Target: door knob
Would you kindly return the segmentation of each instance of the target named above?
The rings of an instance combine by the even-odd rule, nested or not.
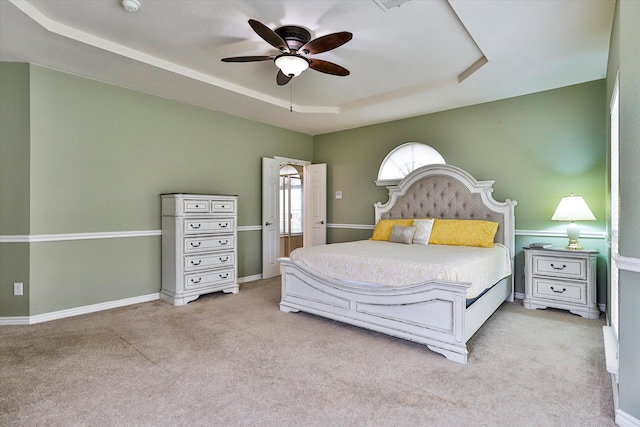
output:
[[[265,226],[268,226],[273,224],[269,222],[265,222]]]
[[[320,224],[324,224],[325,223],[324,220],[323,220],[318,223]]]

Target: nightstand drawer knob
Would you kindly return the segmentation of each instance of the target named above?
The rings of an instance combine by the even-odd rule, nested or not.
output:
[[[564,263],[561,267],[557,267],[552,263],[551,265],[550,263],[551,267],[555,270],[563,270],[567,267]]]
[[[567,290],[566,288],[562,288],[562,290],[557,290],[552,286],[549,288],[555,293],[563,293]]]

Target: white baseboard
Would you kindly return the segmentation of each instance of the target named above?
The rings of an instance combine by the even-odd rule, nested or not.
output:
[[[0,325],[30,325],[79,315],[92,313],[105,310],[146,302],[157,300],[159,299],[159,293],[153,293],[151,294],[128,298],[112,301],[73,308],[31,316],[7,317],[0,318]]]
[[[29,325],[29,316],[10,316],[6,317],[0,317],[0,326],[21,325]]]
[[[640,420],[619,409],[615,412],[615,421],[616,425],[624,427],[640,427]]]
[[[262,278],[262,274],[256,274],[258,275],[247,276],[239,278],[238,279],[238,283],[244,283],[259,280],[263,279]]]
[[[21,325],[28,325],[40,323],[85,314],[136,304],[145,302],[154,301],[160,299],[159,292],[156,293],[101,303],[78,307],[47,313],[31,316],[0,317],[0,326]],[[259,274],[258,275],[246,276],[238,279],[238,283],[244,283],[261,279],[263,275]]]

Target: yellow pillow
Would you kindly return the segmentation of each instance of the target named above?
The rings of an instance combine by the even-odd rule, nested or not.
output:
[[[370,240],[377,240],[388,241],[391,235],[392,228],[394,224],[402,226],[412,226],[413,222],[413,219],[380,219],[376,225]]]
[[[429,244],[451,245],[464,246],[489,247],[493,247],[494,238],[499,224],[496,222],[477,220],[435,219],[431,235],[429,240]]]

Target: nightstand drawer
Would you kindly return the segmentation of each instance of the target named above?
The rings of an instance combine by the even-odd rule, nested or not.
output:
[[[555,257],[533,256],[532,274],[537,275],[542,275],[582,280],[586,280],[586,259],[580,259]]]
[[[561,301],[573,302],[579,304],[586,304],[587,300],[586,293],[586,283],[575,283],[563,281],[557,281],[534,277],[532,280],[533,284],[532,289],[532,296],[535,298],[543,298]]]

